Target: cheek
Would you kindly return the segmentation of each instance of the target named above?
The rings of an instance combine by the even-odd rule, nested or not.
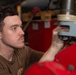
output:
[[[15,42],[17,38],[18,37],[14,34],[7,33],[2,35],[2,39],[9,42]]]
[[[14,38],[16,37],[13,36],[6,35],[2,37],[2,40],[9,42],[14,42],[16,40]]]
[[[4,37],[2,39],[2,43],[6,45],[12,46],[16,46],[14,45],[18,44],[17,38],[15,36],[9,35],[4,35]]]

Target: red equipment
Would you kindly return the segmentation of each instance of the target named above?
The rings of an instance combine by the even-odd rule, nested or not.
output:
[[[69,75],[70,72],[69,72],[61,65],[55,62],[44,62],[42,63],[38,63],[34,64],[27,72],[26,71],[24,75]]]
[[[25,75],[76,75],[76,59],[75,61],[76,55],[76,43],[70,46],[64,50],[57,54],[54,62],[49,62],[37,63],[31,66],[24,74]]]

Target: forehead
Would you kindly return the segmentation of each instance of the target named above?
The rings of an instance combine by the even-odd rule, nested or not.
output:
[[[14,25],[21,25],[22,23],[19,17],[20,16],[14,15],[16,16],[7,16],[4,20],[5,25],[9,25],[7,26],[11,25],[9,26]]]

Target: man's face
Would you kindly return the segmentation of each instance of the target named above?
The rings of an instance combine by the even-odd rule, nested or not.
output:
[[[20,19],[17,15],[13,16],[9,16],[4,19],[5,26],[4,24],[3,31],[1,33],[1,41],[5,46],[17,48],[22,48],[24,45],[24,32],[23,32],[21,27],[22,25],[22,23]]]

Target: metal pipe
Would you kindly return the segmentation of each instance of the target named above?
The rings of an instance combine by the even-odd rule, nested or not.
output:
[[[61,8],[60,13],[63,14],[70,14],[74,15],[75,13],[75,0],[62,0],[61,4]]]

